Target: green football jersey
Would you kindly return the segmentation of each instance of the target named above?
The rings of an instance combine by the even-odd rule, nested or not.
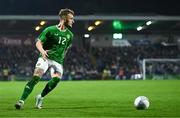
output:
[[[48,59],[54,60],[55,61],[61,64],[63,64],[65,56],[65,54],[68,48],[71,46],[73,37],[73,33],[67,28],[65,30],[61,31],[58,27],[57,25],[48,27],[39,35],[38,40],[41,40],[44,50],[49,50],[48,53]]]

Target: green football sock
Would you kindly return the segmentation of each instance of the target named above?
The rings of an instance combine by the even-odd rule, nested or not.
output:
[[[42,97],[46,96],[49,92],[53,90],[59,82],[60,80],[61,79],[57,77],[53,77],[46,85],[41,94]]]
[[[20,100],[21,100],[25,101],[29,95],[32,91],[34,87],[38,82],[40,79],[41,78],[37,76],[33,76],[31,80],[27,83],[25,87],[22,95]]]

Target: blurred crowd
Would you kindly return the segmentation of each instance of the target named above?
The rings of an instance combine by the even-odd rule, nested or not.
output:
[[[147,46],[142,46],[120,47],[110,47],[106,48],[98,47],[83,48],[83,46],[73,46],[69,51],[65,59],[64,68],[64,74],[62,79],[65,80],[107,80],[111,79],[122,80],[134,79],[134,75],[142,73],[140,62],[145,58],[180,58],[180,52],[177,46],[172,46],[168,47],[160,45],[145,45]],[[26,46],[14,46],[0,45],[0,78],[6,80],[19,79],[15,77],[30,77],[32,76],[35,64],[38,58],[38,52],[34,45]],[[47,72],[43,79],[49,79],[49,73]],[[176,69],[179,73],[180,66],[176,65]]]

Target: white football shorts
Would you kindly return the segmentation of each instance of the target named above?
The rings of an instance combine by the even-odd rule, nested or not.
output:
[[[38,68],[43,69],[44,73],[49,69],[50,69],[51,76],[53,73],[59,72],[61,74],[61,78],[63,74],[63,66],[55,61],[53,60],[47,59],[45,60],[41,57],[39,57],[35,67]]]

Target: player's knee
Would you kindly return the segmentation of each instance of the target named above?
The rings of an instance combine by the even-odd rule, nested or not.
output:
[[[33,76],[37,76],[41,78],[44,72],[43,69],[37,68],[36,68],[34,72]]]
[[[62,77],[61,73],[57,72],[52,74],[51,73],[52,78],[57,77],[57,78],[61,78]]]

